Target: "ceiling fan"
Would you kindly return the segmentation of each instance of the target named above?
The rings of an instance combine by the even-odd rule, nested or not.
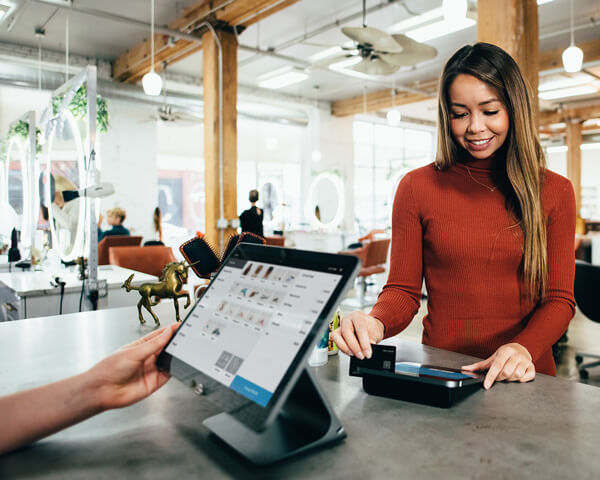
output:
[[[391,35],[379,29],[366,26],[366,0],[363,0],[363,27],[345,27],[341,29],[342,33],[354,41],[355,45],[351,47],[344,46],[340,47],[345,53],[315,62],[312,67],[327,67],[351,58],[361,59],[346,67],[360,73],[371,75],[389,75],[395,72],[402,66],[410,66],[434,58],[437,54],[437,49],[431,46],[416,41],[402,34],[395,34]]]
[[[157,120],[167,122],[182,121],[192,123],[202,123],[203,119],[201,116],[175,109],[167,103],[167,91],[166,76],[167,62],[163,62],[162,66],[163,68],[163,104],[159,106],[155,114],[151,115],[148,121]]]

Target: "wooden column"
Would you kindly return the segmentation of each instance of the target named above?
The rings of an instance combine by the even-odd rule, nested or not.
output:
[[[567,176],[572,183],[575,191],[577,217],[578,215],[579,218],[581,205],[581,154],[582,132],[582,123],[577,120],[571,120],[567,122],[566,133],[566,143],[568,147],[567,158]]]
[[[537,115],[539,109],[537,96],[539,69],[538,20],[538,9],[536,0],[477,0],[478,41],[494,44],[508,52],[515,60],[519,66],[523,75],[528,82],[532,93],[533,111]]]
[[[205,207],[205,232],[211,244],[222,248],[220,231],[217,227],[217,222],[221,216],[220,205],[220,195],[223,190],[223,218],[229,221],[238,218],[237,205],[237,63],[237,41],[233,33],[216,30],[221,43],[223,63],[223,111],[219,110],[219,76],[218,47],[210,31],[205,33],[202,38],[203,52],[204,137],[205,183],[206,200]],[[219,143],[219,119],[221,115],[223,119],[223,166],[222,185],[220,180]],[[231,234],[237,232],[231,228],[226,228],[223,235],[225,243]]]

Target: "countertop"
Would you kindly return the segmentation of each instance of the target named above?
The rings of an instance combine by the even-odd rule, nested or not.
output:
[[[330,358],[329,363],[314,370],[321,386],[348,433],[347,439],[331,447],[305,454],[266,468],[255,467],[210,437],[202,421],[220,410],[174,379],[148,399],[128,408],[107,412],[25,448],[0,458],[0,478],[88,479],[105,478],[165,479],[174,478],[283,478],[322,479],[419,478],[501,479],[598,478],[600,467],[598,448],[600,436],[600,388],[539,374],[531,384],[499,383],[488,391],[479,390],[451,408],[444,409],[367,395],[362,389],[361,379],[348,376],[348,358],[341,354]],[[151,331],[152,326],[139,326],[136,308],[132,307],[0,323],[0,395],[57,380],[84,370],[118,347]],[[393,340],[399,347],[430,363],[457,367],[473,358],[401,340]],[[173,322],[174,312],[167,303],[157,306],[163,325]]]

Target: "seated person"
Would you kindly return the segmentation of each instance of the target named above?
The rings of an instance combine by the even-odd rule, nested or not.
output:
[[[130,231],[122,225],[126,217],[126,211],[118,207],[116,207],[107,211],[107,223],[113,227],[108,230],[102,230],[101,226],[103,218],[102,214],[100,214],[98,224],[98,241],[101,241],[105,236],[112,235],[130,235]]]

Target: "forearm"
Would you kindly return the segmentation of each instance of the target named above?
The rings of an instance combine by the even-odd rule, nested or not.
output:
[[[575,305],[565,301],[553,301],[544,303],[537,308],[523,331],[513,338],[512,342],[518,343],[527,349],[535,362],[558,341],[567,328],[575,312]]]
[[[419,309],[420,305],[420,290],[418,293],[411,289],[402,288],[388,284],[384,288],[379,297],[370,314],[382,322],[385,328],[385,338],[396,335],[405,329],[410,323]]]
[[[0,416],[2,424],[2,434],[0,438],[0,454],[28,444],[92,416],[100,412],[101,408],[96,398],[95,389],[89,375],[81,374],[51,384],[0,398]]]

